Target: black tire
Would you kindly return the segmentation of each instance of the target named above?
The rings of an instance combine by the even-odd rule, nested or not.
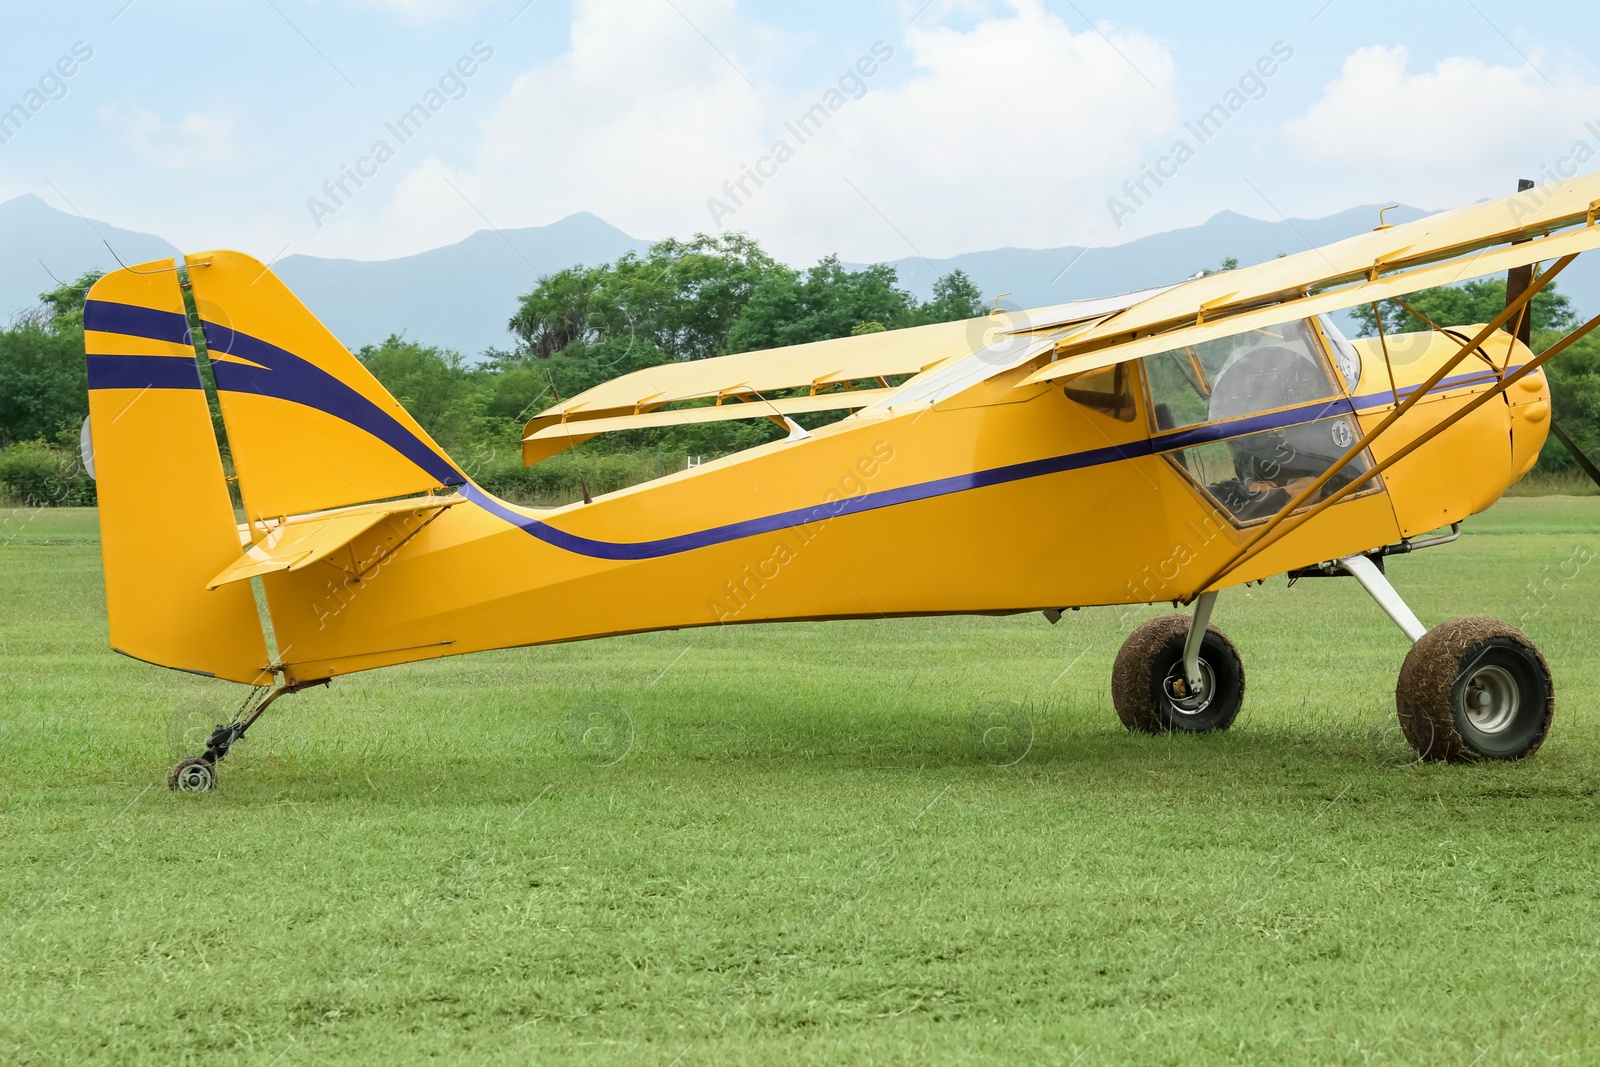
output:
[[[178,761],[169,772],[168,781],[169,789],[182,792],[207,792],[215,789],[217,782],[215,766],[203,757],[190,757]]]
[[[1548,665],[1534,644],[1519,629],[1490,617],[1469,617],[1450,620],[1427,632],[1410,650],[1402,667],[1396,689],[1397,714],[1405,737],[1422,760],[1456,762],[1521,759],[1537,750],[1550,730],[1554,708],[1553,686]]]
[[[1203,733],[1230,728],[1241,707],[1245,688],[1244,668],[1236,647],[1218,627],[1209,624],[1202,642],[1200,658],[1202,672],[1212,681],[1210,692],[1194,702],[1185,700],[1170,688],[1183,680],[1182,653],[1192,620],[1188,614],[1167,614],[1148,621],[1135,630],[1121,647],[1113,665],[1112,688],[1113,703],[1122,722],[1130,731],[1150,733],[1172,732]]]

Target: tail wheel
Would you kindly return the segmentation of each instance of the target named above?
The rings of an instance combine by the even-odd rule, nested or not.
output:
[[[214,789],[216,785],[216,771],[213,763],[202,757],[190,757],[178,761],[169,772],[168,783],[171,790],[185,792],[205,792]]]
[[[1204,689],[1190,694],[1183,668],[1183,649],[1193,619],[1187,614],[1167,614],[1144,623],[1131,634],[1118,653],[1113,666],[1112,687],[1113,703],[1122,722],[1129,730],[1148,733],[1171,732],[1205,733],[1229,728],[1241,708],[1245,685],[1244,669],[1236,647],[1220,629],[1210,624],[1203,638],[1199,663]]]
[[[1490,617],[1468,617],[1451,620],[1427,632],[1412,648],[1401,669],[1395,696],[1399,721],[1408,742],[1423,760],[1457,762],[1519,759],[1536,751],[1548,733],[1554,710],[1553,687],[1548,665],[1534,644],[1520,630]]]

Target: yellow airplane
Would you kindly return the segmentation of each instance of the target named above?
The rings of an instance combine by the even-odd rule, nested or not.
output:
[[[262,263],[236,252],[217,251],[115,271],[93,286],[85,313],[91,415],[85,449],[97,474],[111,647],[140,661],[256,686],[236,717],[170,773],[173,789],[212,789],[218,762],[276,698],[357,671],[455,654],[683,627],[779,621],[1028,612],[1170,601],[1195,610],[1156,618],[1133,631],[1113,665],[1112,703],[1129,730],[1201,732],[1228,728],[1241,708],[1245,675],[1237,649],[1210,620],[1219,591],[1281,575],[1353,575],[1413,643],[1398,676],[1398,718],[1422,759],[1516,759],[1536,750],[1550,727],[1554,691],[1544,658],[1520,630],[1488,618],[1460,618],[1426,629],[1383,576],[1383,557],[1446,542],[1532,468],[1552,421],[1542,364],[1600,323],[1594,319],[1536,358],[1525,343],[1529,301],[1579,253],[1600,246],[1600,174],[1378,230],[1308,252],[1125,296],[649,368],[565,400],[528,423],[523,449],[530,465],[602,433],[722,419],[772,418],[788,437],[568,507],[517,507],[483,491]],[[1513,280],[1506,310],[1481,327],[1347,341],[1329,313],[1503,270]],[[841,418],[807,431],[792,416],[830,410]]]

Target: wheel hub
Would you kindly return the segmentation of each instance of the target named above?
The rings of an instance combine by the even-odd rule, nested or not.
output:
[[[1198,665],[1202,683],[1199,692],[1192,692],[1185,675],[1181,658],[1169,671],[1163,683],[1163,689],[1176,712],[1185,715],[1197,715],[1203,713],[1210,704],[1216,689],[1215,677],[1211,667],[1205,659],[1201,658]]]
[[[202,763],[193,763],[179,770],[173,782],[173,787],[180,792],[206,792],[213,788],[215,780],[214,773],[211,767]]]
[[[1487,734],[1501,733],[1516,719],[1520,700],[1519,691],[1516,681],[1510,672],[1501,666],[1491,664],[1478,667],[1469,677],[1464,691],[1465,715],[1475,729]]]

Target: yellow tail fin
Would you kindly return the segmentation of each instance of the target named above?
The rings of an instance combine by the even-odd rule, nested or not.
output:
[[[85,309],[91,444],[94,453],[111,645],[120,652],[159,665],[258,684],[270,683],[267,650],[252,590],[245,583],[208,593],[207,580],[240,556],[241,537],[232,506],[173,261],[166,260],[107,275],[91,289]]]
[[[220,251],[187,257],[195,305],[201,320],[245,510],[252,521],[406,496],[466,482],[464,476],[406,411],[265,265],[241,253]]]
[[[94,286],[85,311],[92,436],[99,484],[103,548],[113,647],[152,663],[258,684],[272,681],[264,626],[248,576],[293,567],[299,558],[279,560],[265,543],[316,526],[326,541],[328,523],[309,519],[287,527],[278,519],[414,496],[468,481],[419,425],[262,263],[239,253],[220,251],[185,258],[193,305],[187,309],[175,263],[166,261],[115,272]],[[207,391],[213,384],[244,513],[242,524],[234,513]],[[206,346],[198,352],[189,331],[189,310],[198,314]]]

